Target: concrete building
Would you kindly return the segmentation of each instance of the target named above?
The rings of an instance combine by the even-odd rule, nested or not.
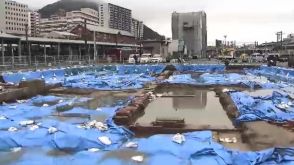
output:
[[[172,36],[173,40],[183,40],[185,43],[187,47],[188,55],[194,57],[205,57],[206,50],[207,46],[207,26],[206,13],[202,11],[199,12],[181,13],[174,12],[172,15]]]
[[[168,48],[168,52],[169,56],[176,56],[178,55],[182,57],[186,57],[187,53],[187,48],[184,42],[185,41],[176,40],[172,40],[169,45]]]
[[[134,36],[135,38],[139,40],[142,39],[143,39],[144,31],[144,26],[143,22],[137,20],[133,18],[132,21],[132,27],[131,32]]]
[[[126,31],[131,32],[132,28],[132,11],[128,9],[109,3],[100,3],[102,4],[98,4],[99,16],[100,26],[104,27],[109,28]]]
[[[40,21],[41,17],[39,13],[35,11],[30,11],[32,12],[29,12],[30,19],[31,31],[31,35],[32,37],[36,37],[40,35]]]
[[[145,53],[150,53],[152,55],[158,54],[162,56],[160,57],[167,58],[168,56],[168,51],[169,41],[167,40],[144,40],[142,41],[143,47],[144,54]]]
[[[28,22],[30,22],[30,19],[28,15],[28,5],[8,0],[0,0],[0,31],[4,32],[5,33],[19,35],[26,35],[26,29],[29,35],[29,30],[30,28]]]
[[[87,8],[81,8],[81,10],[77,11],[75,11],[67,12],[65,17],[61,17],[59,16],[53,15],[49,18],[43,19],[41,19],[40,24],[40,30],[42,35],[45,35],[53,31],[69,32],[70,31],[78,25],[84,24],[85,20],[87,25],[97,26],[98,28],[99,24],[98,12],[95,10]]]

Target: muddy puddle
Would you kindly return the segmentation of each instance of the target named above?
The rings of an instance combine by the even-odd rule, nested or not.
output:
[[[243,140],[247,143],[251,150],[255,151],[262,150],[275,147],[293,147],[294,145],[294,132],[291,131],[281,127],[262,121],[257,121],[259,122],[248,122],[243,124],[244,129],[243,136]]]
[[[159,119],[174,120],[184,120],[185,124],[191,126],[202,126],[207,127],[214,128],[235,129],[232,123],[223,109],[215,92],[207,90],[186,89],[184,90],[173,90],[165,94],[170,97],[162,97],[155,100],[149,104],[145,110],[145,114],[137,120],[137,123],[143,125],[152,123]]]

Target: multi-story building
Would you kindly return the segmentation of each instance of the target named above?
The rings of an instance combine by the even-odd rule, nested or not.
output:
[[[173,40],[177,40],[184,41],[184,42],[187,47],[187,52],[189,56],[198,57],[204,57],[206,52],[207,46],[207,35],[206,14],[203,10],[199,12],[181,13],[174,12],[172,15],[172,36]]]
[[[32,37],[36,37],[40,35],[40,21],[41,17],[39,13],[35,11],[30,11],[32,12],[29,12],[30,19],[31,31],[31,35]]]
[[[144,26],[143,22],[139,21],[135,19],[132,19],[132,26],[131,33],[134,35],[135,39],[139,39],[137,40],[143,39],[144,31]]]
[[[128,9],[109,3],[100,3],[102,4],[98,4],[100,26],[103,27],[109,28],[126,31],[131,32],[132,28],[132,11]]]
[[[67,12],[65,17],[61,17],[56,15],[52,15],[50,18],[42,19],[41,18],[40,24],[41,35],[47,34],[53,31],[62,31],[62,32],[71,30],[78,25],[83,24],[86,20],[86,25],[100,26],[99,25],[98,11],[88,8],[81,8],[81,10],[77,11],[75,11]]]
[[[30,30],[30,23],[29,25],[30,19],[28,13],[28,5],[9,0],[0,0],[0,30],[3,32],[16,35],[26,35],[26,31],[29,35],[30,33],[29,28]]]

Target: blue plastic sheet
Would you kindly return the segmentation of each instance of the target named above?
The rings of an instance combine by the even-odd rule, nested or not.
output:
[[[240,114],[240,115],[237,119],[238,122],[244,122],[262,120],[266,121],[281,122],[293,121],[294,119],[294,100],[287,95],[286,94],[282,94],[278,92],[273,92],[272,96],[260,97],[254,97],[242,92],[231,92],[230,95],[232,99],[237,107]]]
[[[70,77],[66,78],[64,82],[64,86],[74,88],[86,88],[101,90],[115,90],[134,89],[143,88],[145,84],[156,80],[157,79],[148,75],[140,74],[128,74],[126,75],[109,75],[101,76],[89,75],[85,75]]]
[[[289,82],[293,83],[294,81],[294,69],[287,68],[275,67],[261,66],[260,68],[256,69],[250,69],[246,70],[248,72],[246,73],[251,73],[257,75],[261,75],[269,77],[276,80]]]
[[[158,74],[162,72],[164,70],[165,66],[166,65],[159,64],[157,65],[119,65],[117,66],[118,74],[149,74],[153,73],[154,74]]]
[[[133,89],[142,88],[146,82],[155,81],[155,78],[150,76],[152,74],[158,74],[162,72],[166,65],[104,65],[102,66],[97,66],[83,67],[60,69],[56,69],[41,71],[32,72],[32,71],[27,72],[11,73],[6,73],[2,75],[6,83],[10,83],[17,84],[24,80],[33,80],[40,79],[45,80],[46,84],[54,84],[61,83],[67,87],[82,88],[89,88],[105,90]]]
[[[175,84],[180,84],[201,85],[238,85],[238,84],[247,86],[252,88],[256,87],[267,88],[265,89],[278,88],[283,88],[288,86],[288,84],[284,83],[275,83],[270,81],[265,77],[256,76],[252,75],[243,75],[234,73],[226,74],[221,74],[213,73],[215,74],[210,73],[206,73],[201,75],[197,78],[192,78],[191,74],[183,74],[175,75],[171,76],[168,80],[164,81],[165,82]]]
[[[36,72],[30,71],[26,72],[10,73],[6,73],[2,74],[4,81],[8,83],[12,83],[17,84],[21,82],[23,80],[29,80],[44,79],[44,80],[63,77],[65,72],[64,69],[48,69],[50,70],[40,71],[34,71]]]

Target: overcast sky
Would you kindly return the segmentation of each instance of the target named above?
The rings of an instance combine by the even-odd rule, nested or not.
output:
[[[222,40],[224,35],[228,36],[227,40],[235,40],[238,42],[249,42],[260,41],[258,42],[272,41],[276,40],[275,32],[282,30],[286,34],[293,32],[294,33],[294,0],[105,0],[108,2],[112,3],[131,9],[133,12],[133,17],[142,20],[146,24],[161,34],[171,37],[171,14],[173,11],[182,12],[187,12],[203,10],[207,13],[208,39],[209,45],[213,44],[217,38]],[[23,3],[27,3],[31,8],[40,8],[47,4],[54,2],[58,0],[15,0]]]

